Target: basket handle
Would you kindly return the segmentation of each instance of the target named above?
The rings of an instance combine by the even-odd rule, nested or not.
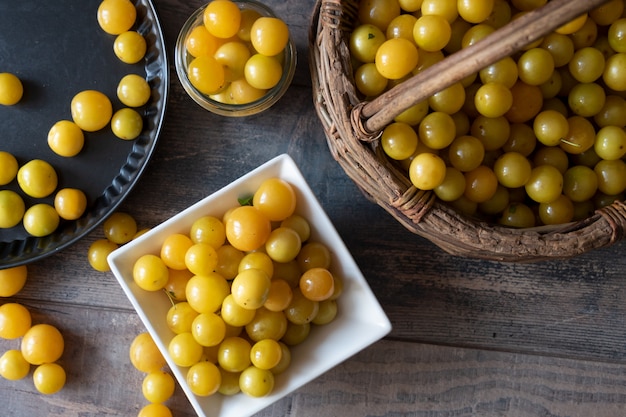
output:
[[[487,36],[475,44],[456,52],[372,100],[355,108],[357,115],[352,118],[356,129],[365,139],[374,137],[399,114],[412,106],[487,66],[520,50],[525,46],[575,18],[609,1],[607,0],[550,0],[546,5],[523,15]]]

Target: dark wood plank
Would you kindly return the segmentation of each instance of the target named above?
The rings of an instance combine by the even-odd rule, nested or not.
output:
[[[371,415],[382,416],[492,416],[513,415],[521,417],[542,415],[559,416],[579,415],[605,417],[620,415],[626,406],[626,365],[580,361],[539,356],[391,341],[382,341],[371,346],[297,391],[257,414],[259,417]],[[33,387],[31,376],[19,381],[0,381],[0,396],[3,400],[3,415],[21,417],[38,415],[71,417],[135,415],[146,402],[141,393],[142,373],[134,369],[128,359],[128,348],[132,340],[143,328],[136,315],[130,311],[72,306],[46,302],[26,302],[35,320],[56,325],[65,335],[66,349],[60,361],[68,373],[68,383],[61,392],[50,396],[39,395]],[[174,396],[166,403],[177,417],[195,415],[181,390],[178,386]],[[0,351],[18,347],[18,341],[0,340]]]
[[[316,404],[324,407],[324,415],[417,416],[441,417],[446,416],[612,416],[623,415],[625,396],[623,387],[626,368],[622,366],[505,353],[392,342],[380,342],[306,386],[306,392],[296,392],[290,410],[293,415],[313,415]]]
[[[376,237],[388,233],[386,229],[377,226],[373,218],[367,223],[374,229],[366,242],[354,242],[349,233],[344,233],[361,267],[369,278],[369,282],[394,323],[393,337],[401,339],[460,346],[467,346],[582,358],[590,358],[624,362],[623,342],[626,336],[622,324],[625,313],[622,301],[624,294],[624,263],[622,254],[626,246],[622,244],[566,261],[552,261],[522,265],[461,259],[441,252],[418,239],[400,239],[383,242]],[[406,251],[407,246],[414,248],[412,253]]]

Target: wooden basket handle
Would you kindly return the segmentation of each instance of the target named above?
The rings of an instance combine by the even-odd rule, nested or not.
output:
[[[362,131],[364,138],[375,136],[397,116],[405,110],[485,67],[520,50],[529,44],[579,16],[609,1],[610,0],[550,0],[545,6],[526,13],[471,46],[458,51],[370,101],[365,103],[357,109],[360,113],[353,120],[357,132]]]

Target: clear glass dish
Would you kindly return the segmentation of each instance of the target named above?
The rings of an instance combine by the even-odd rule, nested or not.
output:
[[[295,45],[291,37],[284,51],[283,70],[282,76],[277,85],[267,91],[263,97],[255,101],[245,104],[232,104],[219,102],[204,94],[194,87],[190,81],[187,72],[188,65],[193,58],[186,50],[185,43],[190,32],[199,25],[203,24],[203,14],[207,4],[193,13],[185,23],[180,32],[175,47],[175,66],[178,77],[184,89],[195,102],[207,110],[220,115],[234,117],[242,117],[259,113],[269,108],[283,96],[289,87],[294,76],[297,63],[297,54]],[[276,17],[273,11],[265,5],[253,0],[234,1],[241,10],[250,9],[258,12],[261,16]]]

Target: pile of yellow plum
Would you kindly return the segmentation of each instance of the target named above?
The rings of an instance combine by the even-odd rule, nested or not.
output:
[[[0,338],[19,341],[19,347],[5,351],[0,357],[0,377],[13,381],[22,379],[29,375],[33,366],[32,378],[35,388],[43,394],[49,395],[57,392],[62,389],[66,381],[66,373],[63,367],[57,362],[62,356],[65,345],[64,339],[60,331],[55,326],[45,323],[38,323],[34,324],[29,309],[19,302],[7,302],[0,305]],[[11,297],[17,294],[26,283],[28,272],[26,265],[0,270],[0,297]]]
[[[333,272],[330,249],[325,245],[311,238],[311,230],[316,226],[296,212],[296,192],[290,183],[277,177],[264,180],[250,198],[241,201],[218,217],[208,214],[195,219],[189,230],[167,236],[158,252],[139,255],[133,265],[133,281],[142,290],[154,293],[155,297],[167,295],[172,304],[164,319],[172,333],[171,339],[163,340],[172,361],[186,373],[186,384],[195,395],[204,397],[216,394],[234,395],[240,392],[253,397],[264,397],[274,389],[274,376],[286,372],[291,362],[291,347],[305,342],[313,327],[328,324],[334,320],[338,311],[337,301],[343,290],[342,279]],[[156,367],[135,366],[157,379],[170,381],[163,373],[163,363],[160,358]],[[171,396],[169,381],[161,398]],[[131,350],[131,359],[138,356],[134,346]]]
[[[380,144],[387,157],[403,169],[416,188],[433,191],[439,198],[463,213],[512,227],[560,224],[586,218],[596,209],[625,199],[626,179],[626,15],[623,0],[613,0],[576,18],[512,55],[487,66],[403,112],[383,130]],[[511,21],[546,4],[547,0],[360,0],[358,10],[358,21],[350,35],[349,46],[353,62],[355,86],[364,99],[371,99],[456,52],[477,43]]]

